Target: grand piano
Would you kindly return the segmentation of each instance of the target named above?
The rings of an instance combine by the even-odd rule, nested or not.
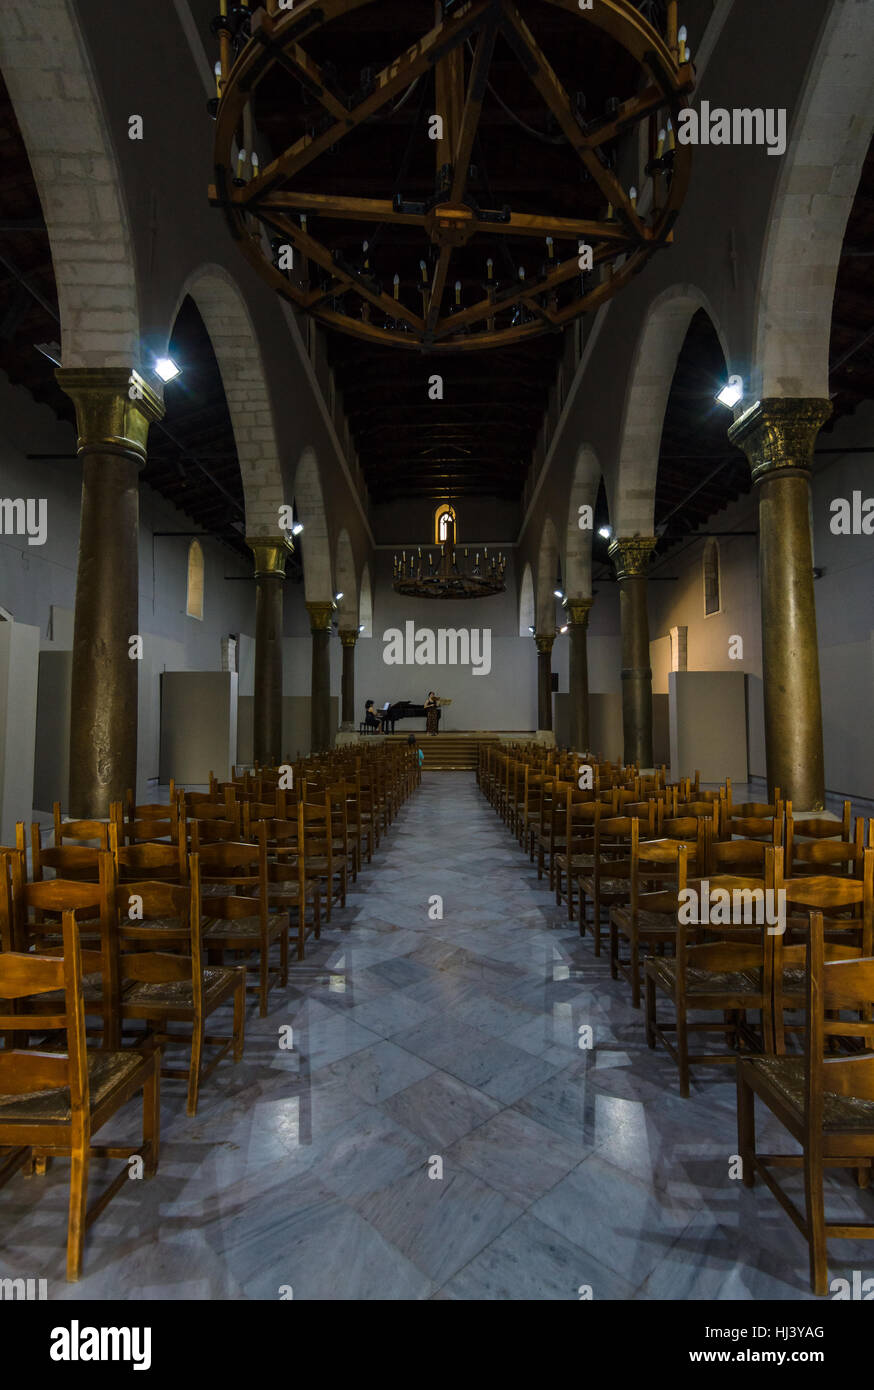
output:
[[[388,710],[382,711],[383,729],[394,734],[396,721],[415,718],[426,719],[426,711],[423,704],[416,704],[409,701],[402,700],[391,705]],[[438,722],[442,712],[438,706]]]

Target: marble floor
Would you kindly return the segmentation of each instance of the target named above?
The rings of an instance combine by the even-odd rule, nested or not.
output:
[[[699,1073],[689,1100],[680,1100],[673,1064],[645,1046],[641,1016],[564,915],[467,773],[431,773],[407,804],[347,901],[262,1021],[249,1014],[245,1060],[235,1067],[225,1061],[206,1085],[196,1120],[185,1115],[183,1082],[163,1082],[161,1170],[152,1182],[131,1181],[89,1232],[82,1282],[68,1287],[63,1276],[67,1166],[56,1162],[45,1178],[17,1176],[0,1194],[0,1277],[47,1277],[50,1298],[410,1300],[577,1300],[587,1288],[596,1299],[809,1299],[806,1245],[767,1190],[746,1191],[729,1173],[736,1140],[733,1080],[728,1069]],[[829,1277],[874,1274],[874,1244],[833,1241]],[[830,1210],[871,1220],[874,1192],[860,1192],[846,1175],[828,1177]],[[578,1046],[585,1025],[594,1031],[591,1051]],[[124,1140],[136,1132],[132,1113]]]

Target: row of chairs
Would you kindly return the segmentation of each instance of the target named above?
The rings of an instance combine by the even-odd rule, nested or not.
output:
[[[732,1065],[737,1072],[739,1148],[746,1186],[761,1176],[809,1242],[812,1288],[821,1295],[827,1291],[827,1239],[831,1236],[874,1237],[874,1224],[826,1221],[823,1170],[832,1166],[854,1169],[859,1187],[868,1188],[874,1157],[874,822],[852,817],[847,801],[840,819],[797,816],[776,789],[770,802],[734,804],[730,784],[703,791],[699,777],[668,783],[665,768],[651,774],[568,753],[522,745],[483,753],[478,772],[479,786],[533,862],[583,936],[590,935],[596,955],[608,933],[611,977],[628,981],[633,1006],[645,1005],[645,1036],[649,1047],[663,1046],[678,1067],[681,1096],[688,1096],[693,1065]],[[771,1109],[803,1150],[796,1155],[757,1152],[753,1102],[756,1095]],[[806,1183],[805,1211],[801,1212],[775,1176],[775,1170],[803,1166]],[[690,1052],[690,1035],[722,1035],[723,1047]]]
[[[0,849],[0,1188],[19,1171],[42,1174],[52,1156],[71,1159],[66,1277],[79,1279],[86,1228],[124,1184],[135,1157],[148,1178],[158,1169],[161,1076],[186,1079],[188,1115],[196,1115],[201,1086],[225,1057],[239,1062],[244,1050],[247,989],[257,994],[260,1015],[267,1013],[270,991],[288,985],[290,939],[300,958],[334,905],[345,903],[347,882],[371,856],[421,777],[418,764],[405,745],[313,757],[279,769],[234,770],[227,784],[212,778],[206,793],[172,786],[169,804],[138,805],[130,794],[105,821],[65,821],[56,807],[50,845],[38,826],[31,827],[29,865],[25,824],[17,825],[15,845]],[[93,1144],[93,1137],[124,1104],[142,1094],[142,1136],[137,1148]],[[88,1209],[88,1169],[94,1158],[122,1158],[125,1165]],[[226,1005],[233,1012],[223,1032],[209,1032],[211,1016]],[[165,1053],[181,1044],[188,1052],[185,1066],[171,1065]]]

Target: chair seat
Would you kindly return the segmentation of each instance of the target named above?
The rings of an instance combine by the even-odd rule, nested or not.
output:
[[[799,1057],[774,1057],[764,1056],[744,1060],[744,1065],[753,1066],[766,1081],[776,1094],[796,1112],[799,1124],[803,1121],[805,1104],[805,1060]],[[842,1096],[831,1092],[824,1092],[823,1128],[827,1132],[874,1132],[874,1102],[855,1097]]]
[[[219,918],[212,920],[202,933],[202,939],[205,945],[215,945],[221,940],[229,945],[236,940],[249,942],[259,940],[261,931],[261,923],[258,916],[233,919]],[[267,926],[268,937],[272,938],[281,934],[287,927],[287,919],[283,915],[269,914]]]
[[[601,878],[599,886],[599,893],[602,898],[606,895],[630,896],[631,888],[631,879],[609,879]],[[594,897],[595,887],[594,877],[586,877],[582,882],[583,891],[590,897]]]
[[[123,937],[128,933],[136,935],[138,929],[155,930],[177,935],[181,938],[189,939],[190,931],[179,917],[169,917],[167,918],[150,918],[126,920],[123,917],[119,927]]]
[[[130,981],[123,985],[121,996],[123,1005],[168,1005],[176,1007],[194,1007],[192,982],[187,980],[160,982],[142,982]],[[236,971],[227,967],[204,967],[202,975],[204,1004],[207,1009],[221,1002],[222,998],[234,988],[238,976]]]
[[[99,972],[95,972],[82,977],[83,996],[87,1011],[87,1005],[100,1005],[103,1001],[103,975]],[[24,1001],[25,1010],[32,1008],[38,1012],[44,1012],[44,1004],[62,1002],[66,999],[64,989],[57,989]]]
[[[687,966],[686,975],[686,996],[721,994],[735,996],[740,995],[761,996],[761,981],[755,971],[707,971]],[[675,960],[652,956],[646,963],[647,973],[654,977],[657,983],[672,995],[676,992],[677,964]]]
[[[572,869],[581,870],[592,870],[594,867],[594,860],[593,856],[582,854],[570,855],[570,864]],[[568,864],[568,858],[567,854],[555,855],[555,861],[557,866],[563,869],[567,868]]]
[[[69,1087],[63,1087],[48,1091],[34,1092],[10,1096],[0,1095],[0,1124],[10,1121],[60,1123],[71,1121],[72,1115]],[[92,1113],[109,1098],[113,1091],[127,1082],[143,1063],[143,1055],[135,1051],[113,1052],[89,1051],[87,1055],[89,1082],[90,1106]]]
[[[659,913],[642,909],[637,912],[637,927],[639,935],[654,934],[671,937],[676,934],[676,924],[674,915],[666,913]],[[630,906],[618,905],[611,908],[611,919],[625,934],[630,934],[632,926],[632,914]]]

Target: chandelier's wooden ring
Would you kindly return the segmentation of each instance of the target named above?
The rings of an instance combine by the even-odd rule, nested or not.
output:
[[[641,74],[636,92],[610,115],[587,126],[581,122],[560,79],[525,22],[523,0],[444,0],[442,20],[375,76],[370,90],[359,101],[336,92],[302,44],[322,27],[378,0],[303,0],[290,10],[254,11],[248,36],[231,66],[229,40],[222,34],[223,77],[216,109],[215,178],[209,201],[223,209],[244,255],[276,291],[326,325],[369,341],[415,350],[470,351],[505,345],[563,329],[570,321],[604,303],[639,272],[652,254],[673,239],[673,228],[688,187],[691,159],[690,146],[673,146],[646,167],[652,178],[652,202],[644,213],[616,177],[601,151],[643,122],[670,115],[675,126],[694,84],[694,72],[676,38],[676,3],[668,1],[668,34],[663,37],[629,0],[597,0],[591,9],[581,9],[577,0],[546,0],[579,22],[602,30],[633,59]],[[580,219],[480,208],[468,193],[468,174],[495,41],[499,32],[519,59],[613,216]],[[449,128],[437,143],[447,158],[438,175],[438,192],[424,204],[308,192],[299,184],[309,166],[432,69]],[[337,255],[310,228],[320,217],[388,227],[421,227],[423,247],[433,247],[433,273],[403,295]],[[321,128],[304,135],[251,178],[241,177],[238,153],[247,107],[277,65],[308,89],[323,110]],[[550,260],[534,279],[504,284],[498,292],[485,284],[478,302],[445,310],[453,254],[476,237],[549,240]],[[276,244],[292,247],[318,282],[297,283],[275,261]],[[592,271],[583,275],[578,251],[591,248]],[[462,44],[473,48],[467,83]],[[553,242],[571,253],[552,262]],[[404,300],[421,298],[420,311]]]

